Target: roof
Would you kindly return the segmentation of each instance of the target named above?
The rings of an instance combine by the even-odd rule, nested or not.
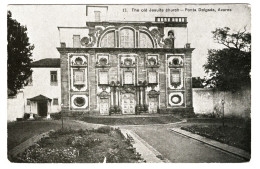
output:
[[[140,26],[140,25],[149,27],[153,26],[157,26],[162,27],[160,26],[167,27],[187,27],[188,22],[187,21],[187,17],[155,17],[155,21],[107,21],[91,22],[91,21],[86,22],[86,26],[89,27],[94,27],[97,25],[108,26],[112,24],[112,25],[117,26],[123,26],[126,24],[136,26]]]
[[[31,67],[48,67],[59,68],[60,66],[60,59],[58,58],[46,58],[44,59],[40,59],[42,60],[35,61],[31,63]]]
[[[42,95],[37,95],[39,96],[36,96],[32,98],[31,98],[27,100],[36,101],[40,101],[49,100],[53,100],[47,97]]]

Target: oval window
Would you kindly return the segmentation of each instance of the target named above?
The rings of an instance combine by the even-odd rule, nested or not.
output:
[[[77,107],[81,107],[85,105],[85,98],[81,97],[77,97],[74,99],[74,103]]]
[[[171,98],[172,103],[177,104],[179,104],[181,101],[181,97],[178,95],[173,95]]]

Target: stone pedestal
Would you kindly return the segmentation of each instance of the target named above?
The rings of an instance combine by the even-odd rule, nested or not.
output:
[[[48,112],[46,119],[51,119],[50,114]]]
[[[29,120],[33,120],[34,119],[33,114],[34,113],[30,113],[30,115]]]

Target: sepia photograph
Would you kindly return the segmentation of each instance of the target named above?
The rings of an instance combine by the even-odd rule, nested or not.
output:
[[[11,163],[249,163],[251,159],[251,5],[247,3],[227,3],[195,4],[175,3],[133,4],[8,4],[6,8],[7,32],[7,95],[7,146],[6,159]]]

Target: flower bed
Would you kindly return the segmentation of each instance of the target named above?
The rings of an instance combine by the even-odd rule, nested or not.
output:
[[[102,127],[95,130],[79,130],[63,129],[55,131],[50,133],[48,137],[43,138],[32,146],[27,149],[21,154],[16,157],[13,162],[32,163],[100,163],[104,162],[113,163],[127,163],[144,162],[140,157],[139,153],[135,152],[135,150],[129,140],[124,138],[120,130],[107,127]]]

